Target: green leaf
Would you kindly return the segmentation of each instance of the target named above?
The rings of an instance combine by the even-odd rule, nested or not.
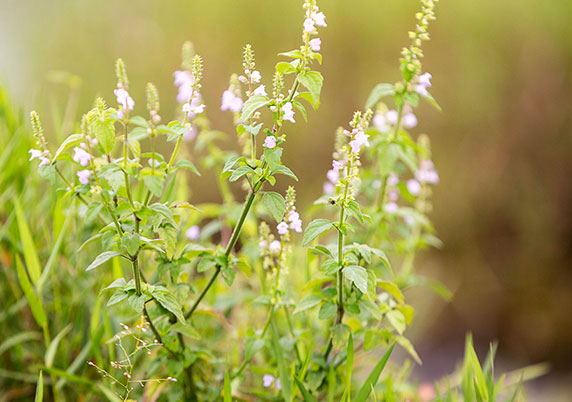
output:
[[[98,144],[104,154],[110,154],[114,146],[115,142],[115,129],[113,121],[97,117],[92,119],[90,123],[91,129],[95,135],[96,139],[98,140]]]
[[[57,350],[59,344],[63,338],[72,328],[72,324],[68,324],[63,330],[58,333],[50,343],[50,345],[47,350],[45,356],[45,363],[46,367],[51,368],[53,364]]]
[[[428,93],[427,95],[422,95],[421,97],[427,101],[429,103],[436,109],[441,112],[443,110],[431,94]]]
[[[319,108],[320,100],[320,94],[323,83],[323,76],[319,72],[313,71],[309,71],[298,75],[298,81],[305,87],[310,91],[312,102],[311,102],[315,109]]]
[[[241,178],[243,176],[250,173],[254,173],[254,171],[251,167],[244,165],[239,167],[231,174],[231,175],[229,179],[230,182],[234,182]]]
[[[200,339],[201,337],[197,330],[187,323],[179,322],[178,322],[171,326],[172,330],[176,332],[194,339]]]
[[[55,153],[52,159],[52,161],[54,161],[58,160],[61,155],[68,149],[73,146],[78,145],[83,139],[83,135],[81,134],[72,134],[65,139],[59,147]]]
[[[281,194],[274,192],[264,192],[262,199],[262,203],[267,210],[274,219],[278,222],[280,222],[284,216],[286,208],[286,204],[284,199]]]
[[[106,262],[112,258],[118,256],[125,258],[122,254],[114,251],[105,251],[97,256],[93,262],[86,268],[86,272],[94,269],[98,267]]]
[[[200,173],[193,163],[189,161],[185,160],[180,160],[174,165],[175,169],[182,168],[188,169],[189,170],[199,176],[200,176]]]
[[[398,303],[403,304],[404,302],[404,298],[403,294],[399,288],[398,286],[391,282],[385,281],[377,281],[377,286],[382,288],[383,289],[395,298],[398,302]]]
[[[315,402],[315,398],[311,395],[302,382],[295,376],[294,375],[294,379],[297,385],[301,392],[305,402]]]
[[[156,287],[152,292],[153,298],[163,307],[167,310],[174,314],[177,319],[180,323],[185,323],[185,319],[182,310],[181,306],[175,296],[171,292],[164,288]]]
[[[386,96],[393,96],[395,92],[394,85],[386,83],[382,83],[377,85],[376,85],[370,94],[366,102],[365,109],[373,108],[377,104],[380,99]]]
[[[395,344],[392,344],[386,352],[382,358],[376,365],[362,386],[354,402],[366,402],[373,388],[374,388],[378,381],[382,371],[386,364],[394,348]]]
[[[177,227],[177,225],[174,219],[173,214],[170,208],[167,206],[163,204],[159,203],[155,203],[150,206],[150,207],[153,211],[157,212],[167,219],[167,220],[173,227]]]
[[[397,343],[405,349],[413,358],[419,365],[423,364],[413,345],[408,339],[403,336],[399,335],[395,338],[397,342]]]
[[[120,302],[128,297],[128,293],[126,292],[122,289],[117,289],[112,295],[108,301],[107,306],[108,307],[109,307],[116,304]]]
[[[298,179],[295,174],[291,171],[291,169],[286,166],[282,165],[279,165],[272,169],[272,174],[280,174],[288,176],[292,178],[297,181],[298,181]]]
[[[358,303],[360,310],[364,310],[371,314],[376,320],[381,320],[382,316],[380,308],[374,303],[371,301],[364,298],[361,298]]]
[[[277,330],[273,321],[271,321],[272,343],[277,364],[282,387],[280,391],[285,401],[291,401],[291,384],[290,377],[286,363],[284,359],[283,351],[279,341]]]
[[[352,266],[345,267],[342,271],[345,277],[355,284],[355,285],[362,293],[367,294],[367,285],[368,277],[366,269],[360,266],[356,265],[350,265]]]
[[[221,273],[224,280],[227,284],[228,286],[232,286],[233,283],[236,275],[236,272],[233,267],[227,266],[222,266],[221,269]]]
[[[18,279],[23,291],[30,306],[33,315],[36,322],[39,326],[43,328],[47,323],[47,319],[46,314],[43,307],[41,299],[37,296],[29,280],[24,267],[23,266],[19,256],[16,256],[16,260]]]
[[[244,104],[242,110],[241,121],[246,122],[252,115],[256,110],[270,102],[270,100],[268,97],[260,95],[255,95],[248,99]]]
[[[43,400],[43,372],[40,370],[39,374],[36,388],[36,392],[34,402],[42,402]]]
[[[350,331],[347,348],[346,369],[346,391],[349,396],[351,393],[351,380],[354,354],[353,337],[352,333]]]
[[[14,346],[22,343],[34,340],[38,340],[42,339],[42,335],[38,332],[32,331],[28,331],[26,332],[22,332],[8,338],[3,341],[0,345],[0,356],[7,350],[8,350]]]
[[[333,317],[336,313],[337,309],[337,305],[335,303],[329,302],[325,302],[321,307],[319,311],[319,319],[328,319]]]
[[[224,402],[232,402],[231,387],[231,386],[228,369],[229,368],[225,369],[224,382]]]
[[[214,256],[206,256],[201,259],[197,266],[197,272],[202,272],[206,271],[210,269],[216,265],[216,260],[215,262]]]
[[[297,72],[296,71],[295,67],[291,64],[287,62],[280,62],[276,64],[275,68],[278,73],[285,75],[293,73]]]
[[[316,219],[309,224],[305,230],[302,245],[304,247],[306,246],[318,236],[323,233],[327,231],[333,227],[331,221],[326,219]]]
[[[333,347],[338,350],[342,348],[346,342],[351,332],[350,327],[345,324],[339,324],[333,325],[332,332],[332,339]]]
[[[294,314],[304,311],[313,307],[319,304],[322,299],[319,295],[312,294],[304,298],[298,303],[297,302],[296,307],[293,313]]]
[[[137,252],[139,249],[139,239],[140,239],[138,234],[134,233],[135,234],[124,234],[121,240],[121,243],[129,255],[134,256]]]
[[[16,215],[24,257],[30,278],[33,284],[36,285],[40,279],[41,275],[40,263],[29,227],[27,223],[19,200],[17,196],[14,196],[14,210]]]
[[[280,165],[280,161],[283,149],[279,148],[275,148],[271,149],[267,148],[264,151],[264,157],[269,166],[271,171],[275,169]]]
[[[225,173],[231,170],[234,166],[239,160],[243,159],[243,157],[239,156],[233,155],[226,161],[222,171],[222,173]]]
[[[157,197],[160,197],[163,191],[163,189],[164,181],[162,177],[155,175],[149,175],[143,177],[143,181],[145,185],[145,186],[151,193]]]
[[[406,328],[406,321],[404,315],[398,310],[390,310],[386,315],[387,318],[392,326],[396,329],[399,334],[403,334]]]

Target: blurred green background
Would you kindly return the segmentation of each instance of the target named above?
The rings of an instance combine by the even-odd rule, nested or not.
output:
[[[428,292],[410,294],[419,314],[413,330],[424,365],[420,376],[429,380],[452,370],[462,354],[465,331],[472,331],[482,352],[493,338],[499,341],[499,358],[510,368],[545,360],[552,364],[552,378],[572,382],[572,216],[569,211],[572,204],[572,129],[572,2],[563,0],[460,0],[439,2],[437,9],[438,20],[431,25],[432,40],[425,48],[424,68],[433,74],[433,93],[443,108],[443,114],[422,105],[418,112],[420,123],[414,133],[428,132],[442,181],[435,192],[434,221],[445,247],[420,257],[418,270],[441,279],[455,294],[448,304]],[[81,77],[78,114],[88,108],[97,94],[114,104],[114,60],[121,56],[126,62],[137,110],[144,110],[143,92],[146,81],[157,83],[162,99],[162,115],[175,114],[173,71],[179,68],[181,43],[191,39],[205,63],[203,93],[213,127],[232,133],[232,116],[219,110],[221,93],[227,88],[229,75],[240,70],[242,46],[252,43],[264,83],[269,87],[277,53],[298,47],[303,19],[300,0],[200,0],[174,1],[2,0],[0,18],[0,80],[27,111],[36,107],[44,116],[63,115],[70,88],[54,82],[52,71],[65,71]],[[328,28],[322,30],[324,90],[320,114],[310,113],[310,122],[290,130],[285,158],[300,179],[298,192],[301,204],[308,205],[319,196],[330,159],[336,126],[347,123],[353,111],[362,107],[369,92],[376,83],[399,80],[398,59],[401,47],[408,45],[407,31],[413,28],[417,0],[321,0],[320,6],[327,16]],[[216,198],[206,173],[193,184],[194,201]],[[61,127],[58,121],[47,122],[46,127],[53,139]]]

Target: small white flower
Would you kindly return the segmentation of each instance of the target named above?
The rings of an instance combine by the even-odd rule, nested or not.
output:
[[[403,217],[405,223],[410,226],[413,226],[415,222],[414,218],[411,216],[407,215]]]
[[[419,83],[420,85],[424,85],[426,87],[431,87],[432,84],[431,83],[432,75],[429,73],[427,72],[419,76]]]
[[[192,87],[194,80],[190,72],[186,71],[175,71],[174,73],[175,79],[174,84],[179,88],[177,98],[176,98],[178,103],[183,103],[188,101],[191,96],[193,92]]]
[[[184,113],[195,114],[199,114],[203,112],[205,108],[205,105],[203,104],[196,106],[192,106],[191,104],[187,103],[185,103],[182,109]]]
[[[326,18],[323,12],[320,12],[313,14],[312,17],[313,20],[317,26],[326,27],[327,27],[327,25],[325,21],[325,17]]]
[[[421,185],[420,184],[417,180],[413,179],[409,179],[407,182],[407,188],[410,193],[411,194],[415,196],[418,195],[421,189]]]
[[[339,161],[335,160],[333,160],[332,165],[332,167],[334,171],[338,171],[342,169],[343,167],[343,163]]]
[[[270,149],[274,148],[276,145],[276,137],[272,136],[267,136],[265,139],[263,146]]]
[[[317,52],[319,52],[321,49],[321,39],[319,38],[315,38],[309,41],[309,43],[312,50],[312,51]]]
[[[390,186],[394,186],[398,184],[399,182],[398,176],[393,173],[391,173],[388,177],[387,181],[387,185]]]
[[[403,123],[406,128],[411,129],[409,128],[413,128],[418,125],[418,121],[416,117],[413,113],[408,113],[404,115],[403,119]]]
[[[275,240],[273,241],[272,241],[269,247],[269,251],[273,254],[277,254],[279,253],[281,248],[281,244],[280,241],[276,240]]]
[[[267,388],[268,387],[270,387],[273,383],[275,379],[272,375],[267,374],[263,376],[263,386]]]
[[[187,229],[185,233],[187,238],[190,240],[195,241],[199,239],[200,233],[200,229],[198,225],[193,225]]]
[[[384,205],[384,210],[388,213],[393,213],[397,212],[398,208],[398,205],[394,202],[389,202]]]
[[[364,145],[367,147],[371,146],[370,145],[368,140],[369,136],[362,131],[360,129],[354,137],[354,139],[350,142],[350,146],[352,150],[353,153],[359,153],[361,146]]]
[[[284,111],[283,119],[289,121],[295,124],[293,107],[291,102],[287,102],[282,108],[283,113]]]
[[[328,170],[327,175],[326,175],[329,181],[334,184],[338,182],[339,178],[339,174],[337,170],[331,169],[332,170]]]
[[[312,32],[315,30],[314,21],[314,20],[310,18],[306,18],[303,25],[304,27],[304,31],[307,32]]]
[[[243,100],[239,97],[234,94],[235,93],[230,90],[223,91],[221,109],[222,111],[229,110],[233,112],[237,112],[241,111],[243,104]]]
[[[82,166],[87,166],[89,162],[91,159],[91,155],[83,149],[80,147],[75,147],[74,149],[74,153],[73,160],[78,163]]]
[[[30,161],[34,159],[39,158],[43,156],[43,151],[35,149],[30,149],[29,152],[31,156],[30,155],[29,161]]]
[[[191,129],[186,130],[183,134],[183,140],[187,142],[189,142],[196,138],[197,133],[195,128],[193,127],[189,128]]]
[[[267,246],[267,242],[265,240],[261,240],[259,243],[259,247],[262,248],[268,247]]]
[[[330,181],[326,181],[323,185],[323,190],[324,194],[328,195],[333,194],[335,190],[335,186]]]
[[[276,379],[276,381],[275,385],[277,390],[281,390],[282,389],[281,385],[281,381],[280,379]]]
[[[278,233],[281,235],[285,235],[288,231],[288,224],[285,222],[280,222],[277,226]]]
[[[426,86],[419,84],[415,86],[415,91],[419,94],[423,96],[428,96],[429,94],[426,88]]]
[[[390,189],[388,193],[388,197],[390,201],[395,201],[399,198],[399,194],[397,190],[395,189]]]
[[[89,170],[82,170],[77,172],[77,175],[79,179],[80,183],[84,184],[88,184],[89,182],[89,176],[91,175],[91,171]]]
[[[267,96],[267,94],[265,90],[265,85],[261,85],[253,91],[253,94],[256,95]]]
[[[393,125],[397,124],[398,118],[398,112],[395,110],[389,110],[386,114],[386,119],[389,124]]]
[[[122,106],[124,110],[133,110],[134,106],[134,101],[126,90],[122,88],[117,88],[119,89],[114,90],[114,94],[116,95],[117,101]]]
[[[251,75],[250,76],[252,80],[253,83],[259,83],[261,80],[261,75],[259,71],[253,71]]]
[[[292,229],[299,233],[303,232],[302,231],[302,220],[299,219],[292,222],[291,221],[290,228]]]
[[[384,133],[388,132],[390,128],[388,124],[384,115],[380,113],[376,113],[373,118],[373,124],[377,129],[383,133]]]

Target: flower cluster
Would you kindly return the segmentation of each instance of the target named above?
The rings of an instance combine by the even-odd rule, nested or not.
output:
[[[182,70],[175,71],[174,76],[174,85],[178,87],[177,102],[183,104],[182,109],[185,116],[185,122],[204,111],[205,105],[201,103],[202,99],[200,92],[201,85],[200,81],[202,77],[202,58],[197,55],[192,56],[193,52],[191,43],[187,41],[183,47],[183,57]]]
[[[40,149],[30,149],[29,151],[30,155],[29,162],[35,159],[39,159],[40,163],[39,166],[45,166],[50,164],[51,155],[48,149],[44,134],[43,128],[38,114],[36,111],[31,112],[31,117],[32,127],[37,144]]]
[[[124,63],[122,59],[118,59],[116,63],[116,75],[118,79],[117,89],[114,90],[117,102],[120,107],[118,111],[118,116],[122,119],[127,118],[129,111],[133,110],[135,104],[133,98],[129,95],[128,88],[128,81],[125,67]]]
[[[289,228],[299,233],[302,232],[302,221],[299,214],[296,210],[295,204],[295,192],[294,187],[290,186],[287,191],[286,198],[286,208],[285,213],[284,220],[280,222],[277,226],[277,230],[279,235],[284,236],[288,234]]]
[[[275,378],[274,376],[269,374],[265,374],[264,376],[263,374],[263,385],[266,389],[267,388],[273,385],[274,383],[277,390],[281,390],[282,389],[281,384],[281,382],[279,378]]]

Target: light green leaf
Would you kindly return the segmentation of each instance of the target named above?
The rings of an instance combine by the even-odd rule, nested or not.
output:
[[[339,324],[333,325],[332,332],[332,339],[333,347],[338,350],[342,348],[345,344],[351,332],[350,327],[345,324]]]
[[[284,357],[282,348],[280,344],[278,335],[277,330],[273,321],[271,321],[272,343],[273,348],[275,356],[277,363],[279,375],[281,381],[282,387],[280,391],[285,401],[291,401],[291,384],[289,372]]]
[[[255,95],[248,99],[244,104],[242,110],[241,121],[246,122],[252,115],[256,110],[270,102],[270,100],[268,97],[260,95]]]
[[[201,337],[197,330],[187,323],[179,322],[178,322],[171,326],[172,330],[176,332],[194,339],[200,339]]]
[[[274,219],[278,222],[280,222],[284,216],[286,205],[285,201],[282,195],[278,193],[274,192],[264,192],[262,199],[262,203],[267,210]]]
[[[296,307],[293,313],[294,314],[304,311],[313,307],[320,303],[322,299],[319,295],[312,294],[304,298],[298,303],[297,302]]]
[[[34,402],[42,402],[43,400],[43,371],[42,373],[41,369],[39,374],[36,388],[36,392]]]
[[[165,217],[170,224],[175,227],[177,227],[177,225],[174,219],[173,214],[170,208],[167,206],[163,204],[159,203],[155,203],[150,206],[151,209]]]
[[[280,174],[288,176],[292,178],[297,181],[299,181],[298,180],[297,176],[293,173],[291,169],[286,166],[282,165],[278,165],[270,172],[273,174]]]
[[[382,288],[396,299],[398,303],[403,304],[404,302],[404,298],[403,294],[399,288],[398,286],[391,282],[385,281],[377,281],[377,286]]]
[[[40,279],[41,273],[40,263],[29,227],[27,223],[19,200],[17,196],[14,196],[14,210],[16,215],[22,247],[28,273],[33,284],[36,285]]]
[[[47,318],[43,306],[41,299],[37,296],[29,280],[26,272],[23,266],[19,256],[16,256],[16,261],[18,278],[23,291],[30,306],[33,315],[36,322],[39,326],[43,328],[47,323]]]
[[[106,262],[112,258],[118,256],[125,258],[122,254],[114,251],[105,251],[97,256],[93,262],[86,268],[86,272],[94,269],[98,267]]]
[[[224,382],[224,393],[223,391],[224,397],[224,402],[232,402],[231,385],[229,374],[228,369],[229,368],[225,369]]]
[[[342,271],[345,277],[355,284],[355,285],[362,293],[367,294],[367,285],[368,277],[366,269],[360,266],[356,265],[350,265],[352,266],[345,267]]]
[[[406,328],[406,322],[405,318],[401,312],[402,311],[396,310],[390,310],[386,315],[387,318],[392,326],[396,329],[399,334],[403,334]]]
[[[379,377],[389,358],[394,348],[395,344],[392,344],[386,352],[382,358],[376,365],[362,386],[354,402],[366,402],[372,390],[375,386],[379,380]]]
[[[199,176],[200,176],[200,173],[193,163],[187,160],[180,160],[174,165],[175,169],[180,168],[184,168],[189,170]]]
[[[377,104],[380,99],[386,96],[394,96],[395,90],[392,84],[384,83],[376,85],[370,94],[366,102],[365,109],[373,108]]]
[[[98,144],[104,154],[110,154],[114,146],[115,142],[115,129],[114,124],[112,120],[103,119],[99,118],[93,118],[90,123],[91,129],[95,135],[96,139],[98,140]]]
[[[230,182],[234,182],[241,178],[243,176],[250,173],[254,173],[254,170],[248,166],[244,165],[239,167],[231,174],[231,175],[229,179]]]
[[[321,234],[327,231],[333,227],[331,221],[326,219],[316,219],[309,224],[306,229],[304,235],[302,243],[303,247],[307,246],[311,241]]]
[[[185,323],[185,319],[182,310],[181,306],[175,296],[171,292],[164,288],[156,287],[152,292],[153,297],[158,301],[161,306],[175,315],[177,319],[180,323]]]
[[[78,145],[83,139],[83,135],[81,134],[73,134],[69,136],[68,136],[59,147],[55,153],[52,159],[52,162],[58,160],[61,155],[68,149],[73,146]]]
[[[337,309],[337,305],[335,303],[329,302],[325,302],[320,308],[318,317],[320,318],[318,319],[328,319],[333,317],[336,313]]]
[[[154,175],[143,176],[143,181],[145,185],[145,186],[151,193],[157,197],[160,197],[163,191],[163,187],[164,181],[162,177]]]
[[[316,110],[319,106],[320,102],[320,94],[323,83],[323,76],[319,72],[313,71],[309,71],[298,75],[298,81],[305,87],[310,91],[311,96],[312,100],[312,104]]]
[[[57,350],[58,345],[65,335],[71,330],[72,326],[70,323],[64,329],[57,334],[51,342],[46,352],[45,357],[45,363],[46,367],[51,368],[53,364]]]
[[[294,379],[297,385],[301,392],[305,402],[315,402],[315,398],[311,395],[302,382],[295,376],[294,375]]]

